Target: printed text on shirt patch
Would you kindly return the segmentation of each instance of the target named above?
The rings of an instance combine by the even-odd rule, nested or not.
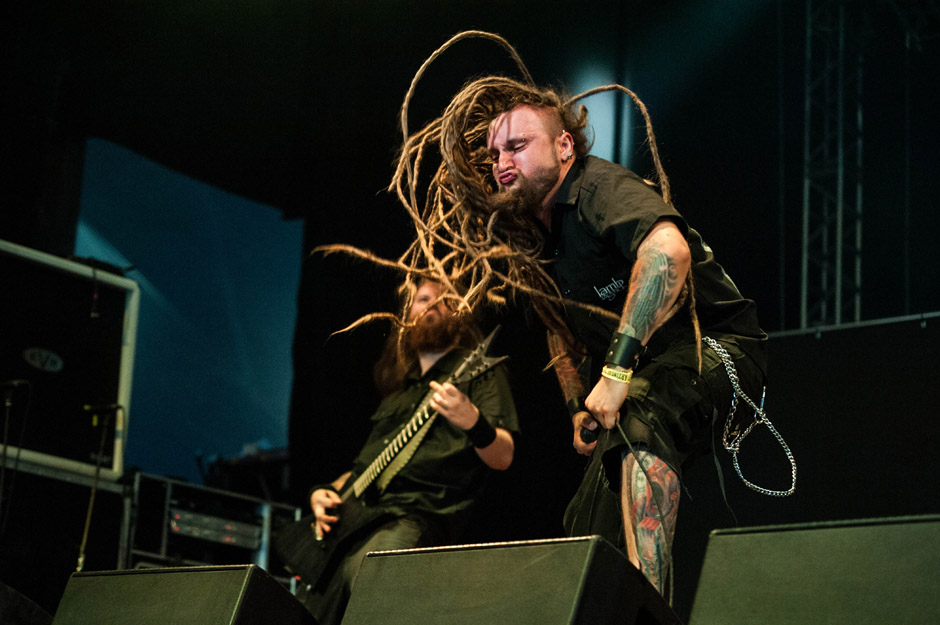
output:
[[[625,281],[619,279],[611,278],[611,283],[600,288],[594,286],[593,288],[601,299],[608,301],[614,300],[618,292],[619,292],[625,288]]]

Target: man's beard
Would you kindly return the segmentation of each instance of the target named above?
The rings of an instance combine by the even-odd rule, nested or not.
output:
[[[557,182],[560,171],[560,163],[556,162],[554,166],[541,169],[532,178],[525,178],[520,175],[513,186],[487,196],[486,212],[489,216],[499,214],[493,228],[501,240],[516,252],[529,256],[539,256],[543,243],[543,239],[537,216],[547,195]]]
[[[409,350],[416,352],[431,352],[440,351],[452,346],[455,342],[459,329],[459,323],[456,317],[452,315],[444,316],[438,314],[428,314],[418,319],[417,324],[413,327],[409,328],[406,335],[406,343]]]
[[[516,220],[526,217],[534,217],[548,194],[557,182],[560,174],[560,163],[556,159],[555,163],[549,167],[539,169],[531,178],[518,174],[512,186],[508,187],[500,187],[499,192],[488,197],[490,213],[498,211],[510,215]]]

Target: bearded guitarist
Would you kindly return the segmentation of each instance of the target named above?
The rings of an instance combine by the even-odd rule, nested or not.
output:
[[[434,282],[421,282],[413,297],[408,319],[415,325],[406,328],[401,351],[396,340],[391,340],[376,367],[376,382],[384,398],[372,418],[372,430],[351,471],[309,493],[314,519],[312,530],[326,544],[344,532],[344,522],[351,523],[352,510],[339,494],[350,491],[350,479],[363,474],[407,427],[423,404],[438,415],[417,432],[406,462],[391,463],[360,498],[366,501],[370,520],[367,531],[340,542],[340,553],[318,580],[306,580],[298,596],[323,625],[339,624],[365,554],[371,551],[442,545],[458,541],[469,511],[481,491],[487,470],[507,470],[514,457],[514,435],[519,423],[504,370],[500,365],[456,386],[448,381],[479,341],[478,333],[439,298],[441,286]]]

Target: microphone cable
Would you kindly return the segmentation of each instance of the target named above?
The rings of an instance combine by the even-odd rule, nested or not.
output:
[[[15,480],[19,465],[28,417],[31,405],[32,393],[32,384],[27,380],[11,380],[2,384],[8,388],[4,395],[4,412],[2,450],[0,457],[0,510],[2,510],[2,521],[0,521],[0,537],[4,536],[8,520],[9,520]],[[17,445],[17,451],[14,461],[7,493],[5,483],[5,475],[7,466],[9,423],[12,411],[13,401],[13,392],[16,387],[23,385],[27,387],[27,396]],[[6,499],[6,507],[3,506],[4,499]]]
[[[114,405],[113,409],[110,405],[107,410],[103,410],[104,414],[104,418],[102,422],[102,430],[91,489],[84,528],[77,561],[76,572],[82,572],[85,560],[85,553],[92,515],[100,474],[101,465],[109,426],[111,421],[111,415],[116,412],[124,408],[120,405]]]

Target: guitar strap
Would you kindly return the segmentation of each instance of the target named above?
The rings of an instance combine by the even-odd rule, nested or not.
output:
[[[379,476],[376,481],[376,486],[380,492],[384,492],[391,479],[408,463],[437,417],[437,413],[433,413],[429,418],[414,435]]]

